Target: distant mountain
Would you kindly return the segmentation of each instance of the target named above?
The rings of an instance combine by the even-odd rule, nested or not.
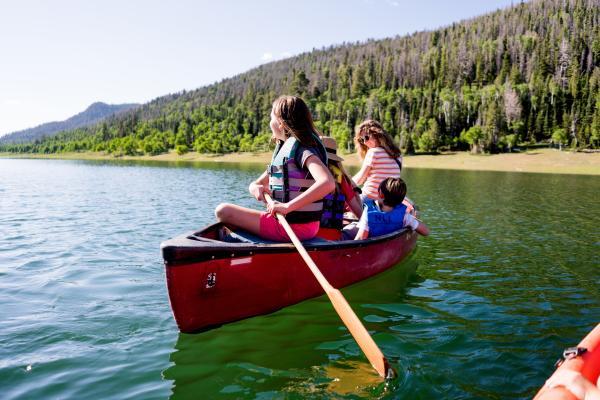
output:
[[[379,120],[405,153],[469,149],[475,152],[509,151],[520,144],[551,143],[581,148],[600,148],[600,0],[532,0],[433,30],[385,39],[343,44],[315,50],[263,65],[238,75],[198,89],[166,95],[94,125],[63,132],[36,143],[0,144],[0,151],[50,153],[85,151],[103,152],[115,155],[158,154],[173,149],[181,154],[191,150],[203,153],[225,153],[237,151],[257,151],[267,149],[270,138],[269,117],[273,100],[283,94],[298,94],[306,100],[312,112],[317,129],[334,137],[342,149],[351,146],[355,126],[367,117]]]
[[[107,118],[131,109],[138,106],[138,104],[120,104],[114,105],[101,102],[95,102],[89,106],[86,110],[73,116],[64,121],[44,123],[35,127],[10,133],[0,137],[0,143],[19,143],[32,142],[38,139],[51,136],[59,132],[71,130],[96,124]]]

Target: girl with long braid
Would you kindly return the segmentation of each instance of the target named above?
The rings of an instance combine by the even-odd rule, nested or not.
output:
[[[272,138],[277,144],[271,163],[265,172],[248,186],[250,193],[259,201],[265,202],[264,193],[269,193],[275,201],[266,205],[266,211],[260,211],[226,203],[220,204],[215,211],[216,217],[220,222],[243,229],[267,239],[278,241],[290,241],[289,237],[274,214],[279,213],[285,216],[293,231],[300,240],[308,240],[316,236],[319,229],[323,208],[323,198],[335,189],[334,180],[326,165],[327,161],[327,153],[319,138],[319,134],[314,125],[312,117],[307,105],[301,98],[294,96],[281,96],[273,103],[269,125],[272,132]]]

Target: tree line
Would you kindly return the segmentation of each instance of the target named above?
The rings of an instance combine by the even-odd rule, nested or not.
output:
[[[344,148],[352,149],[353,128],[365,118],[379,119],[405,152],[426,152],[468,148],[475,152],[510,151],[518,145],[544,142],[577,148],[599,148],[600,142],[600,0],[534,0],[432,31],[418,32],[408,36],[331,46],[260,66],[247,72],[196,90],[167,95],[94,126],[73,130],[30,143],[0,146],[2,151],[51,153],[77,151],[101,151],[117,155],[158,154],[174,149],[181,154],[192,150],[202,153],[220,153],[266,150],[270,135],[268,124],[271,102],[281,94],[299,94],[306,100],[313,112],[318,129],[334,137]]]

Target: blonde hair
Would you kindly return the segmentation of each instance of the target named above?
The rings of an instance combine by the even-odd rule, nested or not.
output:
[[[307,105],[300,97],[284,95],[275,100],[272,107],[273,112],[281,124],[283,131],[286,136],[293,136],[301,143],[306,146],[316,146],[314,134],[321,135],[314,126],[312,115]]]
[[[377,139],[379,146],[385,150],[389,156],[395,159],[400,157],[401,153],[399,148],[394,142],[391,136],[385,131],[380,123],[371,119],[367,119],[358,126],[355,131],[354,142],[360,157],[363,160],[368,149],[369,148],[358,140],[367,134]]]

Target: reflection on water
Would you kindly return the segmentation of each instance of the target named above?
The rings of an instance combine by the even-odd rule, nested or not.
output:
[[[227,394],[234,398],[244,395],[251,397],[282,392],[306,395],[315,394],[349,395],[358,393],[385,392],[386,387],[368,362],[362,355],[326,297],[322,296],[279,311],[269,315],[252,318],[198,334],[180,334],[170,359],[174,364],[163,372],[164,378],[173,380],[173,398],[191,398],[196,393],[216,393]],[[372,306],[371,301],[379,305],[389,302],[399,302],[404,295],[406,287],[417,266],[414,257],[410,257],[399,265],[373,278],[343,290],[345,296],[379,343],[385,343],[385,335],[379,332],[381,321],[389,321],[392,326],[397,316],[396,312]],[[381,347],[387,357],[394,354]],[[394,364],[398,360],[391,358],[390,362]]]
[[[107,166],[112,167],[116,166],[129,167],[144,167],[167,168],[187,168],[208,170],[217,171],[228,170],[250,172],[261,174],[267,166],[250,162],[233,162],[211,161],[166,161],[144,160],[128,160],[116,159],[114,160],[75,160],[71,162],[86,164],[84,165]]]
[[[422,217],[433,231],[430,237],[419,239],[417,251],[405,262],[382,274],[342,291],[400,377],[386,385],[379,380],[324,296],[264,316],[252,318],[196,335],[179,334],[170,312],[159,248],[160,241],[211,223],[215,206],[223,201],[261,208],[247,193],[247,184],[264,170],[264,166],[212,163],[172,165],[132,162],[106,162],[0,159],[0,391],[4,399],[29,398],[303,398],[530,398],[552,371],[552,365],[564,348],[576,344],[600,319],[600,252],[599,207],[600,178],[581,176],[428,170],[404,170],[410,197],[419,204]]]

